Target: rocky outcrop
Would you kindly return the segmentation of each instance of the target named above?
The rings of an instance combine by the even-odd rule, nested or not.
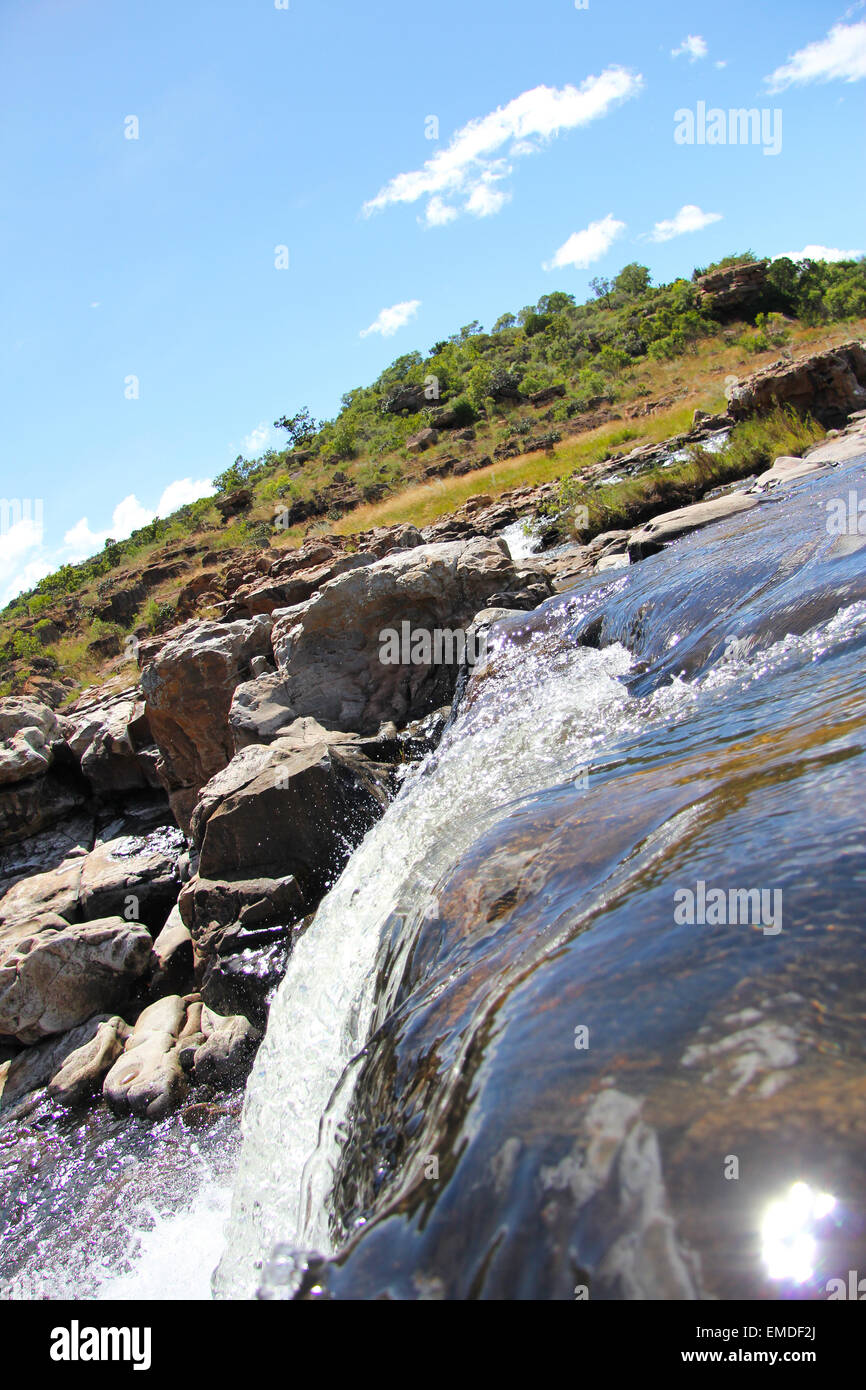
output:
[[[239,587],[234,592],[234,608],[232,616],[240,616],[240,610],[246,615],[269,614],[279,607],[290,606],[303,601],[332,579],[345,572],[370,563],[372,558],[369,554],[339,554],[319,565],[304,569],[293,569],[291,573],[281,577],[277,574]]]
[[[866,407],[866,344],[853,341],[831,350],[789,361],[780,361],[730,386],[727,392],[729,414],[735,420],[741,420],[779,405],[787,405],[803,413],[809,413],[827,428],[843,426],[850,415]]]
[[[88,854],[73,853],[55,868],[20,880],[0,898],[0,941],[6,930],[35,921],[47,913],[57,914],[70,923],[110,916],[123,916],[158,930],[176,899],[181,885],[179,863],[184,844],[182,833],[174,827],[165,827],[146,837],[124,836],[103,842]]]
[[[288,738],[244,750],[205,787],[192,819],[191,832],[199,854],[199,873],[202,878],[255,877],[281,878],[291,874],[297,879],[307,901],[315,901],[387,802],[385,771],[348,743],[327,740],[304,745]]]
[[[144,703],[135,692],[113,692],[109,690],[78,702],[70,708],[68,723],[72,726],[67,738],[68,745],[79,761],[81,770],[94,794],[101,796],[117,796],[136,790],[160,787],[156,766],[158,753],[149,728]]]
[[[53,920],[29,935],[24,928],[18,936],[5,935],[0,946],[0,1035],[8,1035],[24,1043],[32,1043],[50,1035],[64,1032],[98,1012],[112,1011],[124,1004],[132,988],[150,967],[152,938],[145,927],[117,916],[73,926]]]
[[[405,383],[392,389],[383,402],[382,407],[383,411],[394,414],[401,414],[405,412],[412,414],[418,413],[431,404],[424,384]]]
[[[753,316],[770,305],[771,291],[767,281],[768,261],[742,263],[718,269],[697,279],[700,306],[705,312],[722,321]]]
[[[457,664],[385,664],[381,658],[383,631],[401,632],[404,622],[428,632],[465,629],[479,609],[494,604],[525,606],[514,599],[522,584],[505,545],[498,541],[477,540],[426,546],[391,555],[371,565],[337,578],[304,604],[274,615],[273,647],[290,707],[296,714],[313,716],[330,729],[370,733],[388,718],[402,724],[450,701],[457,675]]]
[[[184,830],[203,785],[229,761],[234,751],[227,718],[235,687],[249,675],[251,658],[270,653],[270,620],[264,615],[249,620],[224,624],[188,622],[174,632],[143,669],[140,682],[147,701],[147,717],[160,753],[159,772],[178,822]]]

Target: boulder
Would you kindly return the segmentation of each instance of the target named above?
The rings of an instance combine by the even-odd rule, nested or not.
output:
[[[232,954],[237,939],[242,938],[244,949],[267,943],[287,934],[288,930],[304,913],[304,899],[296,879],[290,875],[282,878],[253,878],[211,879],[195,877],[182,890],[177,906],[178,916],[193,943],[196,959],[205,961],[215,954]]]
[[[78,1054],[91,1048],[108,1023],[119,1028],[126,1028],[121,1019],[104,1014],[91,1018],[59,1036],[50,1038],[36,1045],[25,1048],[0,1068],[0,1112],[4,1111],[28,1094],[44,1086],[66,1071],[63,1090],[72,1078],[72,1070],[66,1067]],[[54,1090],[52,1083],[52,1093],[59,1098],[66,1098]]]
[[[247,748],[205,788],[192,819],[191,833],[200,852],[199,873],[203,879],[266,878],[279,880],[292,875],[297,881],[306,901],[314,903],[343,866],[349,853],[379,816],[388,800],[389,773],[346,742],[325,741],[302,745],[288,737],[265,746]]]
[[[395,551],[411,549],[424,544],[424,537],[414,525],[401,523],[393,526],[377,528],[359,535],[357,541],[362,550],[376,558],[381,558]]]
[[[178,1048],[179,1035],[186,1020],[187,1005],[181,996],[166,996],[142,1011],[121,1055],[108,1072],[103,1085],[103,1093],[108,1103],[116,1113],[128,1112],[154,1120],[160,1119],[177,1107],[187,1094],[188,1082],[180,1063]]]
[[[118,1015],[107,1017],[101,1016],[91,1020],[80,1031],[96,1026],[94,1034],[75,1045],[65,1058],[59,1070],[53,1075],[48,1088],[52,1098],[66,1105],[76,1105],[88,1100],[102,1088],[104,1079],[117,1059],[121,1056],[132,1031]],[[73,1033],[66,1035],[64,1042],[73,1038]]]
[[[825,428],[843,426],[849,415],[866,407],[866,344],[854,340],[836,348],[790,361],[777,362],[728,387],[727,392],[729,414],[735,420],[742,420],[753,414],[767,411],[778,405],[788,405],[801,412],[810,412]]]
[[[8,947],[0,947],[0,1032],[25,1043],[33,1043],[53,1034],[64,1032],[98,1012],[115,1010],[125,1002],[132,988],[150,967],[152,940],[144,925],[113,917],[74,926],[48,925],[30,935],[23,934]]]
[[[0,745],[0,786],[16,783],[32,777],[36,777],[46,772],[52,760],[52,749],[42,730],[36,727],[31,727],[19,731],[13,734]]]
[[[167,828],[148,838],[123,836],[98,846],[83,860],[79,892],[79,914],[86,920],[115,915],[130,916],[154,930],[159,929],[176,900],[181,887],[178,861],[185,844],[182,834],[175,828]]]
[[[414,414],[419,412],[432,403],[427,394],[427,389],[424,384],[405,383],[394,388],[384,400],[382,408],[386,413],[400,414],[405,411]]]
[[[223,1089],[244,1084],[261,1038],[260,1032],[245,1018],[237,1015],[225,1017],[204,1006],[201,1015],[201,1026],[205,1041],[194,1053],[194,1081]]]
[[[296,713],[291,706],[285,682],[279,673],[269,672],[250,681],[241,683],[235,690],[229,712],[228,720],[236,753],[253,744],[268,743],[285,732],[296,719]]]
[[[532,405],[537,408],[551,404],[556,400],[565,396],[565,386],[560,384],[547,387],[529,395],[529,400]]]
[[[141,683],[147,702],[147,715],[160,755],[159,771],[177,821],[185,830],[202,786],[231,759],[234,750],[227,720],[234,688],[248,676],[251,658],[269,653],[270,619],[263,615],[250,620],[224,624],[189,622],[175,631],[142,670]]]
[[[54,869],[22,879],[6,892],[0,901],[0,949],[13,930],[23,928],[48,914],[54,914],[68,923],[77,917],[84,856],[72,856]]]
[[[92,700],[78,702],[69,715],[73,729],[67,740],[69,746],[80,761],[81,769],[93,791],[100,796],[124,794],[130,791],[161,786],[156,770],[157,752],[149,729],[144,702],[134,694],[111,693]]]
[[[64,737],[64,724],[51,708],[39,701],[30,697],[5,697],[0,700],[0,741],[4,742],[20,732],[36,728],[42,735],[45,743],[59,742]]]
[[[371,733],[385,720],[403,723],[451,701],[456,679],[456,663],[408,664],[383,661],[383,632],[401,633],[404,623],[427,632],[465,629],[477,611],[493,602],[516,607],[513,590],[519,586],[516,571],[504,542],[484,539],[427,545],[389,555],[366,567],[338,577],[307,602],[274,615],[273,648],[290,706],[298,715],[311,715],[332,730]]]
[[[439,439],[439,434],[437,430],[431,427],[426,427],[407,439],[405,447],[409,453],[420,453],[437,444]]]

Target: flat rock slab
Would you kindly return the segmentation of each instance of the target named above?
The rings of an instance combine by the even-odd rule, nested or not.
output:
[[[640,530],[633,532],[629,542],[628,551],[630,559],[639,559],[648,554],[654,553],[664,545],[682,535],[751,509],[759,504],[760,498],[741,492],[733,492],[708,502],[704,501],[657,516],[648,522]]]

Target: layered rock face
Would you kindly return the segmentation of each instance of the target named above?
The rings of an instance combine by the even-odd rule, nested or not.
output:
[[[223,622],[186,622],[160,639],[140,645],[141,688],[127,692],[110,685],[88,694],[61,716],[33,699],[0,701],[0,1040],[44,1052],[5,1081],[7,1100],[35,1077],[68,1105],[103,1092],[115,1109],[155,1118],[185,1103],[191,1091],[235,1084],[267,1018],[268,1004],[294,942],[353,849],[389,803],[400,762],[429,750],[442,731],[460,663],[382,661],[382,628],[461,631],[492,603],[526,609],[551,592],[543,575],[515,568],[504,542],[478,537],[430,543],[411,525],[371,531],[360,554],[313,541],[271,563],[257,580],[239,568],[223,580],[230,595]]]
[[[777,363],[732,386],[728,393],[728,412],[734,420],[741,420],[779,405],[788,405],[802,412],[808,411],[826,428],[835,428],[844,424],[849,415],[866,407],[866,344],[853,341],[831,351],[813,355],[790,362]]]
[[[743,318],[758,313],[767,306],[769,288],[767,280],[768,261],[744,263],[722,268],[699,278],[697,284],[702,305],[715,317],[722,320]]]

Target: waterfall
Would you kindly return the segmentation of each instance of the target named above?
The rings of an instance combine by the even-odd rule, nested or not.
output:
[[[573,647],[542,632],[518,647],[500,646],[494,654],[497,674],[474,707],[457,719],[438,749],[407,781],[381,821],[369,832],[297,944],[271,1010],[267,1032],[248,1085],[243,1124],[244,1137],[225,1252],[213,1282],[217,1297],[242,1297],[254,1294],[263,1264],[276,1241],[329,1254],[328,1203],[341,1123],[351,1099],[351,1071],[339,1087],[346,1069],[388,1007],[387,991],[376,1000],[377,964],[385,924],[395,916],[403,919],[403,950],[411,943],[411,927],[434,892],[438,879],[512,800],[552,784],[579,778],[616,714],[631,703],[619,678],[630,668],[628,653],[618,644],[602,651]]]

